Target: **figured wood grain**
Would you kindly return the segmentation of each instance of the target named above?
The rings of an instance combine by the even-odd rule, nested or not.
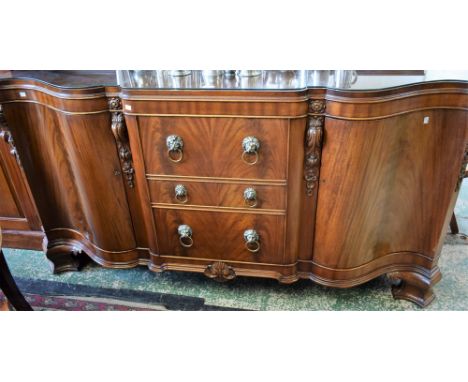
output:
[[[327,118],[325,125],[325,141],[322,154],[322,165],[317,207],[317,220],[315,233],[314,262],[327,267],[341,269],[356,267],[370,262],[391,253],[404,252],[419,253],[433,258],[444,229],[446,212],[452,199],[459,171],[459,162],[452,160],[461,156],[464,146],[467,121],[467,112],[435,110],[433,111],[417,112],[376,121],[346,121]],[[429,117],[429,124],[424,124],[424,117]]]
[[[239,98],[229,99],[224,102],[212,98],[208,103],[209,97],[203,97],[195,96],[193,100],[180,99],[178,96],[171,100],[161,98],[144,101],[129,100],[124,103],[125,107],[130,108],[125,112],[130,115],[147,116],[171,116],[216,117],[228,117],[273,118],[278,119],[300,118],[306,115],[306,111],[304,102],[305,98],[300,98],[294,103],[287,103],[273,102],[269,99],[263,100],[261,99],[249,101],[245,101],[245,97]]]
[[[229,118],[194,118],[172,117],[138,117],[145,166],[148,173],[194,176],[274,179],[286,180],[288,120],[272,120]],[[255,136],[260,140],[259,159],[255,165],[248,165],[242,161],[241,156],[243,152],[242,141],[246,136]],[[184,141],[184,156],[181,162],[173,163],[167,157],[166,137],[170,135],[179,135]]]
[[[32,230],[25,228],[19,230],[13,229],[7,229],[3,230],[3,240],[5,248],[12,248],[27,249],[39,251],[43,251],[44,232],[41,230]],[[8,222],[0,221],[0,226],[8,224]]]
[[[168,255],[185,257],[206,258],[221,260],[232,260],[265,263],[282,263],[284,248],[283,232],[284,226],[284,217],[249,214],[230,214],[219,212],[209,212],[155,209],[154,214],[157,227],[160,255]],[[255,229],[260,236],[261,250],[257,253],[249,252],[245,247],[243,232],[248,229]],[[185,248],[180,245],[177,229],[180,224],[190,225],[193,232],[193,247]]]
[[[150,180],[148,183],[151,201],[155,203],[173,203],[183,206],[183,204],[211,206],[238,207],[246,208],[244,197],[244,190],[247,188],[254,188],[257,193],[257,205],[250,209],[269,209],[286,210],[286,187],[282,186],[275,186],[253,185],[249,183],[241,184],[232,184],[177,181],[160,181]],[[181,184],[186,187],[188,194],[188,200],[184,203],[175,198],[175,185]]]
[[[307,118],[289,120],[288,168],[287,212],[287,222],[284,233],[285,247],[285,251],[283,259],[283,263],[288,264],[295,263],[302,252],[305,244],[310,251],[307,252],[307,258],[311,258],[312,254],[309,236],[303,236],[302,231],[304,222],[302,218],[305,215],[310,213],[304,202],[304,196],[306,196],[303,174],[303,165],[305,153],[304,146],[304,140],[307,123]],[[313,223],[306,227],[309,231],[313,231]],[[296,143],[302,141],[302,146]]]
[[[15,144],[3,113],[3,109],[0,105],[0,227],[3,231],[4,241],[5,246],[16,248],[39,249],[42,247],[42,243],[43,235],[41,223],[28,185],[17,155]]]
[[[21,217],[23,216],[18,209],[10,186],[8,180],[5,176],[5,172],[2,165],[2,162],[0,162],[0,194],[2,198],[0,205],[0,215],[2,218],[7,217]],[[0,146],[5,144],[0,141]]]
[[[0,217],[0,225],[3,229],[7,230],[27,230],[29,229],[29,225],[28,220],[24,217]]]
[[[112,251],[128,250],[135,247],[134,235],[126,199],[122,176],[118,176],[120,169],[115,143],[110,127],[110,114],[76,115],[65,115],[40,105],[25,103],[10,103],[3,106],[30,185],[35,190],[34,194],[39,212],[46,232],[56,229],[70,229],[78,231],[88,240],[103,250]]]
[[[422,92],[408,92],[408,94],[388,95],[380,97],[376,97],[376,99],[369,101],[368,97],[358,98],[356,94],[354,97],[342,96],[344,97],[328,95],[327,100],[327,114],[335,118],[352,119],[380,119],[412,112],[437,109],[454,110],[468,110],[468,97],[463,97],[464,91],[456,88],[450,89],[442,89],[434,90],[428,89]]]

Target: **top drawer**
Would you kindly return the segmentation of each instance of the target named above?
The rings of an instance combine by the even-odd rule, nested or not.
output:
[[[286,176],[288,147],[288,119],[229,118],[213,117],[209,118],[191,117],[138,117],[144,159],[147,173],[155,175],[169,175],[188,176],[285,180]],[[243,142],[246,137],[255,137],[260,144],[256,155],[254,144],[251,148],[251,152],[244,154]],[[179,150],[168,151],[167,139],[170,135],[180,137],[183,147]]]

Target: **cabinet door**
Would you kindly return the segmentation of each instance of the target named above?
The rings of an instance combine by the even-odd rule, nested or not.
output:
[[[389,264],[414,263],[429,267],[440,248],[451,212],[465,146],[468,112],[455,110],[425,110],[374,120],[361,121],[328,119],[325,124],[325,133],[318,199],[314,257],[314,262],[328,269],[339,269],[342,275],[347,269],[353,272],[374,270]]]
[[[31,194],[21,167],[18,162],[15,155],[15,149],[8,130],[0,130],[0,226],[2,230],[4,239],[3,246],[8,247],[31,249],[42,249],[43,234],[40,220],[37,213]]]

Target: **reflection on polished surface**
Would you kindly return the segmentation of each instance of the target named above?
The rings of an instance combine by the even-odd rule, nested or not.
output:
[[[0,78],[28,78],[37,79],[58,86],[68,88],[75,88],[95,86],[112,86],[119,85],[124,88],[168,89],[259,90],[300,90],[313,87],[324,87],[332,89],[368,90],[381,89],[430,81],[447,80],[468,81],[468,71],[407,71],[403,70],[383,71],[322,70],[241,70],[134,70],[102,71],[84,70],[82,71],[0,71]]]
[[[297,71],[293,70],[279,71],[240,70],[235,73],[231,71],[217,70],[189,71],[183,76],[179,75],[175,76],[170,70],[156,70],[152,71],[130,70],[124,71],[117,71],[117,81],[119,85],[125,88],[158,88],[181,89],[282,89],[299,89],[306,88],[308,83],[307,74],[308,71]],[[327,76],[320,77],[326,79],[316,86],[327,86],[328,80]]]
[[[188,71],[186,76],[174,76],[170,70],[143,71],[128,70],[130,71],[117,71],[117,83],[124,88],[192,89],[252,89],[267,90],[271,89],[296,90],[311,87],[323,87],[339,89],[353,89],[360,90],[385,88],[435,80],[461,80],[468,81],[468,71],[451,72],[415,71],[409,74],[395,74],[394,70],[390,75],[383,72],[375,75],[361,74],[353,70],[273,70],[263,71],[247,70],[237,71],[234,75],[223,70]]]
[[[117,71],[117,81],[119,85],[125,88],[159,88],[182,89],[207,89],[211,88],[216,89],[299,89],[307,87],[307,71],[274,71],[242,70],[235,73],[229,73],[229,71],[217,70],[189,71],[183,76],[179,75],[173,75],[173,71],[165,70],[146,71],[136,70],[127,70],[125,71]],[[321,86],[327,86],[324,82]]]

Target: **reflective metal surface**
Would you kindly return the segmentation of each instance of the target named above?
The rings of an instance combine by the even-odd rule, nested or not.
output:
[[[251,187],[249,187],[245,189],[243,194],[246,207],[247,206],[252,208],[257,206],[257,193],[255,189]]]
[[[171,70],[170,73],[171,76],[177,77],[182,76],[186,76],[191,74],[191,70]]]
[[[183,148],[184,144],[182,138],[176,135],[171,135],[166,138],[167,153],[168,157],[172,162],[176,163],[180,162],[183,158]]]
[[[259,158],[258,149],[259,151],[260,146],[260,142],[256,137],[252,136],[249,136],[244,138],[242,142],[243,152],[241,158],[245,163],[249,165],[253,165],[257,163]]]
[[[175,187],[174,191],[175,193],[175,198],[178,202],[182,203],[186,203],[188,200],[188,192],[186,187],[182,184],[177,184]]]
[[[240,77],[254,77],[259,76],[263,73],[262,72],[261,70],[238,70],[237,73]]]
[[[245,246],[248,251],[255,253],[259,251],[260,249],[260,237],[258,233],[253,229],[249,229],[244,231],[244,234]]]
[[[334,72],[334,80],[333,87],[336,88],[346,89],[349,88],[357,82],[358,76],[356,71],[344,70],[337,70],[335,71]]]
[[[117,80],[119,85],[126,88],[149,88],[172,89],[276,89],[303,89],[309,87],[333,87],[348,88],[355,83],[357,76],[355,71],[341,70],[337,71],[321,70],[270,70],[266,71],[256,70],[228,70],[176,71],[158,70],[152,71],[130,70],[128,71],[117,71]]]
[[[0,78],[23,78],[40,80],[55,86],[66,88],[80,88],[94,86],[112,86],[119,85],[125,88],[167,89],[260,90],[303,90],[308,88],[319,87],[358,90],[366,90],[383,89],[412,84],[434,81],[468,81],[468,70],[447,70],[403,71],[399,70],[387,71],[357,71],[358,77],[349,76],[353,71],[345,70],[291,70],[261,71],[260,75],[249,77],[243,77],[238,75],[235,70],[185,71],[190,73],[181,76],[171,75],[173,71],[165,70],[145,70],[93,71],[88,70],[74,71],[0,71]]]
[[[178,226],[179,241],[182,246],[188,248],[192,246],[193,245],[192,230],[190,226],[184,224]]]
[[[202,87],[207,88],[219,88],[223,86],[223,81],[222,77],[223,75],[223,71],[219,70],[203,70],[202,73]]]
[[[308,86],[327,86],[329,85],[329,81],[331,74],[334,71],[326,70],[310,70],[307,74],[307,82]]]

